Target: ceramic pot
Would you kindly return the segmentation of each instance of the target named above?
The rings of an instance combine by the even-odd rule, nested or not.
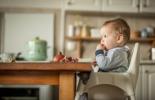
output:
[[[38,37],[37,37],[32,40],[28,42],[27,47],[27,51],[25,59],[26,57],[26,60],[33,61],[42,61],[47,59],[47,42],[44,40],[42,40]]]

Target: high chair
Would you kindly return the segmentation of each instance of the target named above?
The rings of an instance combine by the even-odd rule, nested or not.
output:
[[[140,47],[139,48],[139,43],[135,43],[135,46],[133,48],[132,53],[128,70],[125,72],[91,72],[90,77],[90,78],[87,83],[85,87],[83,92],[84,92],[88,93],[88,100],[135,100],[135,91],[138,77],[139,71],[139,67],[140,55],[139,51]]]

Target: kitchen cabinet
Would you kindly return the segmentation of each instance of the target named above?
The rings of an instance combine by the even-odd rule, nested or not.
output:
[[[66,10],[79,11],[95,11],[112,12],[121,12],[138,13],[148,12],[151,13],[155,13],[155,1],[153,0],[65,0],[65,8]]]
[[[155,90],[155,86],[154,88],[155,80],[155,64],[151,65],[142,65],[142,100],[154,100],[155,98],[155,94],[154,96]]]
[[[115,12],[138,12],[138,0],[65,0],[65,9],[68,10],[72,10],[87,11],[99,11],[112,12],[110,11]]]
[[[144,12],[155,13],[155,1],[153,0],[102,0],[102,11],[107,12],[132,12],[136,13],[140,12],[140,13]]]
[[[66,10],[70,10],[85,11],[99,11],[101,6],[100,5],[100,0],[64,0],[65,2],[64,1],[65,7]]]
[[[138,12],[138,0],[102,0],[102,11],[111,12]]]
[[[140,12],[144,12],[155,13],[155,1],[153,0],[140,0]]]
[[[155,80],[155,61],[148,60],[145,60],[141,61],[140,65],[140,69],[139,73],[140,72],[139,76],[138,81],[136,92],[136,100],[154,100],[155,98],[155,94],[154,96],[155,90],[155,86],[154,88]]]

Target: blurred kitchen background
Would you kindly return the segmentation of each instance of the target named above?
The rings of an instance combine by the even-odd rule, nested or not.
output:
[[[56,54],[60,51],[65,55],[80,58],[90,58],[94,59],[94,53],[97,44],[100,40],[99,30],[102,25],[106,20],[117,17],[121,17],[125,19],[128,23],[131,28],[131,41],[127,45],[132,48],[132,47],[135,42],[139,42],[141,47],[141,62],[142,68],[144,71],[146,66],[155,66],[152,60],[154,54],[152,52],[155,47],[155,0],[0,0],[0,53],[12,53],[16,54],[21,53],[21,58],[26,56],[27,48],[27,43],[32,40],[38,37],[43,40],[46,40],[47,44],[47,56],[48,56],[46,60],[51,61]],[[155,92],[155,88],[151,87],[154,86],[147,83],[143,85],[143,81],[149,81],[154,85],[155,81],[150,81],[155,79],[154,72],[151,79],[145,80],[140,80],[139,88],[137,94],[137,99],[140,100],[144,97],[144,100],[154,100],[146,98],[154,98],[155,96],[152,94]],[[146,94],[143,89],[146,89],[151,95]],[[151,70],[155,70],[154,68],[149,69]],[[147,75],[149,74],[145,73]]]

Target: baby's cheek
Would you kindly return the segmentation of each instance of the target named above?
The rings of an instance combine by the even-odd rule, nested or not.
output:
[[[100,44],[103,45],[104,45],[104,43],[101,39]]]
[[[106,40],[102,39],[101,38],[100,43],[104,43],[104,41]]]

